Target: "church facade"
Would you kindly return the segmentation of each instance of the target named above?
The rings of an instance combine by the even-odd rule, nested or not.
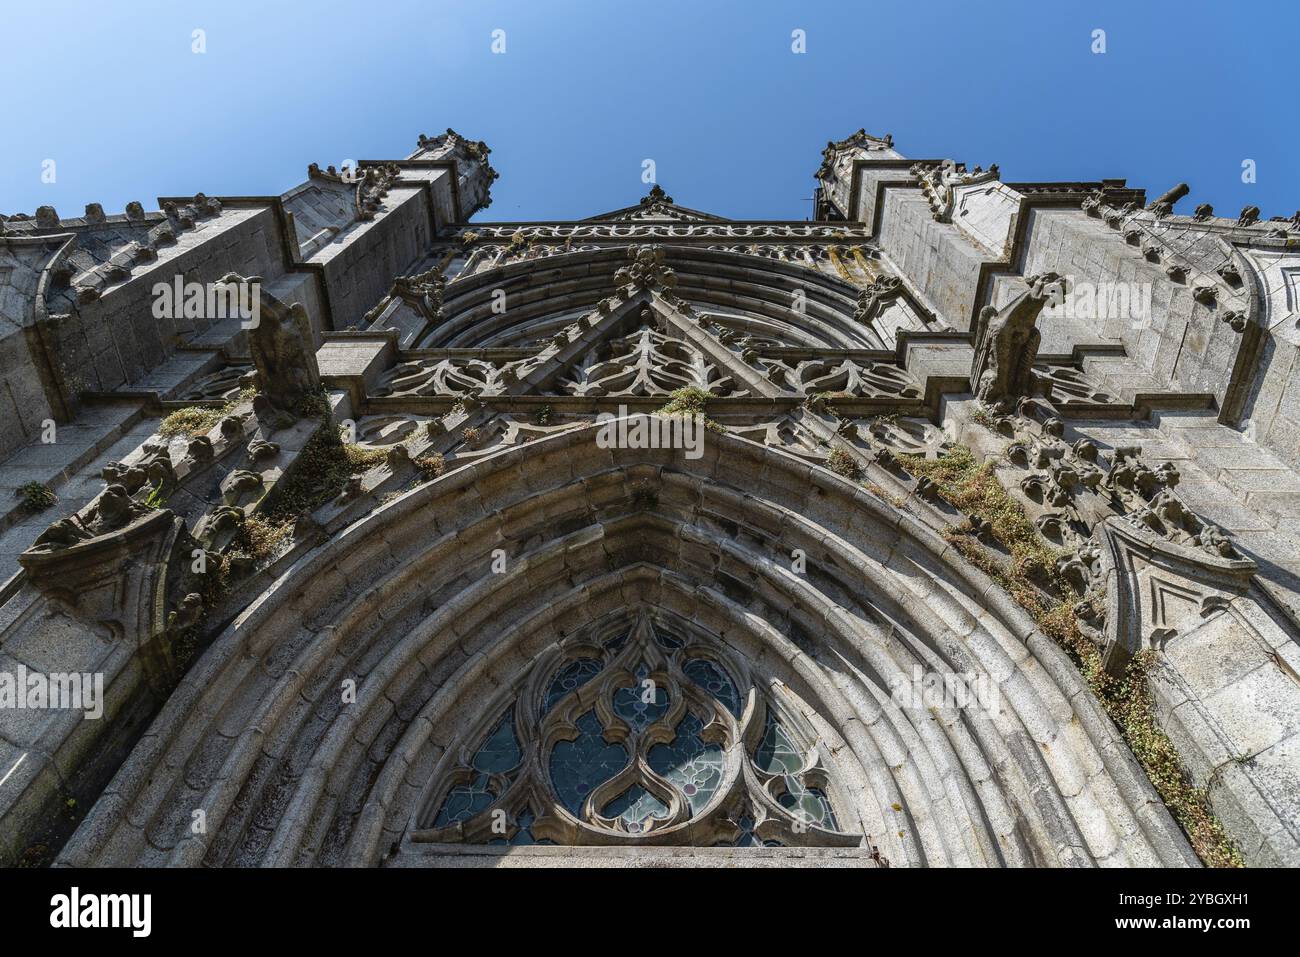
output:
[[[403,158],[321,170],[279,197],[172,197],[67,219],[48,207],[0,223],[0,863],[75,866],[1162,866],[1300,866],[1300,218],[1176,210],[1186,185],[1153,199],[1122,181],[1021,183],[948,159],[912,159],[863,130],[824,149],[811,221],[737,221],[676,203],[658,184],[632,206],[570,222],[489,222],[489,147],[447,130]]]

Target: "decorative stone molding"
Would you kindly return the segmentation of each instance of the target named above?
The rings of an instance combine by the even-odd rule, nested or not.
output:
[[[1105,608],[1089,622],[1095,628],[1100,625],[1098,640],[1106,672],[1120,677],[1132,656],[1145,649],[1161,648],[1180,631],[1194,630],[1205,620],[1223,612],[1229,600],[1246,592],[1257,567],[1252,560],[1216,554],[1215,549],[1173,541],[1159,528],[1153,528],[1132,516],[1108,518],[1098,525],[1092,550],[1095,558],[1092,580],[1096,596],[1090,604]],[[1165,502],[1176,501],[1167,490]]]
[[[693,223],[620,222],[616,223],[585,222],[573,223],[466,226],[458,235],[470,245],[491,245],[518,238],[520,244],[562,244],[586,241],[615,242],[654,240],[716,241],[812,244],[835,240],[865,242],[868,237],[862,226],[850,223],[830,225],[815,223],[736,223],[723,221]]]
[[[1019,472],[1019,487],[1028,514],[1045,538],[1070,552],[1058,562],[1058,571],[1086,596],[1077,609],[1083,632],[1102,648],[1105,667],[1112,675],[1121,675],[1134,653],[1144,647],[1155,647],[1171,625],[1158,610],[1149,613],[1162,622],[1143,630],[1134,625],[1143,602],[1156,609],[1161,599],[1148,588],[1131,558],[1135,549],[1179,569],[1186,581],[1220,582],[1216,596],[1226,589],[1244,592],[1257,566],[1242,556],[1220,529],[1192,513],[1174,491],[1181,477],[1171,462],[1149,467],[1138,447],[1120,447],[1107,454],[1086,438],[1067,443],[1064,424],[1049,401],[1040,397],[1000,406],[991,423],[996,432],[1013,440],[1005,449],[1005,460]],[[1185,581],[1172,591],[1190,594],[1195,589]]]
[[[531,824],[551,816],[545,836],[630,844],[678,842],[684,832],[737,841],[751,830],[731,800],[760,801],[759,838],[818,844],[852,839],[898,863],[1188,863],[1179,833],[1120,750],[1117,737],[1062,654],[975,570],[944,558],[952,551],[940,537],[865,489],[780,450],[719,433],[698,462],[658,450],[600,449],[590,425],[496,450],[375,510],[286,569],[273,590],[296,602],[259,601],[217,638],[154,725],[157,747],[137,750],[122,773],[121,802],[132,816],[160,795],[161,825],[146,839],[112,809],[100,805],[63,853],[66,863],[375,864],[414,840],[472,840],[483,831],[479,814],[501,799],[510,840],[537,840]],[[208,792],[248,789],[251,814],[288,806],[264,842],[239,840],[247,814],[213,810],[202,842],[169,817],[173,781],[194,780],[191,754],[250,771],[268,739],[286,743],[282,753],[322,770],[287,779],[290,792],[259,792],[243,769],[185,798],[221,810]],[[913,661],[929,674],[974,671],[1002,690],[998,716],[968,754],[932,745],[924,735],[898,751],[903,768],[881,766],[879,753],[934,717],[923,701],[906,704]],[[658,715],[659,695],[641,698],[640,656],[616,645],[608,671],[567,687],[537,722],[525,701],[513,725],[524,763],[492,764],[501,716],[519,693],[546,695],[585,642],[599,651],[641,609],[670,628],[680,647],[634,645],[671,711]],[[617,761],[585,793],[623,773],[668,809],[668,816],[611,783],[576,813],[553,784],[550,757],[583,732],[588,703],[605,729],[618,727],[666,785]],[[693,796],[648,755],[670,726],[681,743],[689,710],[724,754],[721,793],[697,782]],[[931,763],[965,787],[996,752],[1015,762],[1017,773],[995,778],[972,807],[939,800],[918,771]],[[766,705],[795,718],[779,776],[769,763],[747,771],[753,738],[767,734]],[[289,674],[320,721],[295,722],[292,709],[268,706],[266,668],[276,678],[310,647],[305,671]],[[796,834],[788,813],[800,803],[790,778],[805,792],[821,788],[835,815],[835,828]],[[695,657],[727,667],[729,656],[758,671],[751,682],[737,664],[728,674],[741,700],[738,719],[729,692],[694,683]],[[1055,777],[1080,764],[1094,767],[1115,799],[1097,800],[1092,789],[1067,801]],[[489,551],[471,566],[449,542],[489,543],[510,555],[503,575],[488,574]],[[364,681],[367,691],[350,710],[332,691],[345,674]],[[795,576],[787,568],[792,547],[818,554],[818,575]],[[887,721],[831,721],[826,717],[867,705]],[[472,801],[463,819],[438,821],[452,789],[459,787],[456,809]],[[916,651],[942,639],[956,660],[938,662]],[[252,715],[260,734],[229,724],[231,715]],[[869,667],[845,670],[843,656],[865,652]],[[247,671],[247,648],[257,648],[265,667]],[[417,791],[408,786],[412,766],[428,784]],[[782,628],[766,625],[776,607],[785,608]],[[341,839],[318,843],[313,835],[330,831]]]
[[[401,175],[400,167],[391,162],[379,165],[365,167],[360,181],[357,185],[355,195],[355,216],[358,221],[368,221],[374,219],[391,187]]]
[[[492,169],[488,160],[491,150],[484,141],[471,141],[448,127],[445,133],[432,137],[420,134],[418,138],[418,148],[434,158],[441,158],[452,155],[468,158],[480,165],[493,181],[500,175]]]
[[[26,555],[50,554],[120,531],[149,514],[149,510],[132,499],[126,487],[120,484],[110,484],[82,511],[53,523],[39,535]]]
[[[840,832],[827,792],[831,772],[816,746],[800,753],[796,769],[744,754],[748,742],[762,756],[816,739],[812,730],[791,725],[798,717],[769,703],[744,662],[671,623],[655,620],[643,609],[619,628],[617,622],[568,642],[567,647],[539,658],[516,700],[488,710],[479,737],[449,749],[426,789],[427,800],[411,839],[417,843],[490,843],[501,833],[493,822],[507,820],[507,839],[590,845],[672,841],[701,845],[858,846],[859,836]],[[592,745],[636,756],[622,769],[593,767],[587,754]],[[692,756],[685,773],[669,759],[676,751]]]
[[[112,635],[140,648],[147,658],[143,663],[146,672],[161,688],[174,677],[170,646],[157,640],[167,629],[166,607],[170,588],[181,581],[176,566],[187,559],[192,542],[184,530],[184,523],[168,509],[148,509],[133,502],[123,486],[111,485],[81,512],[52,524],[18,560],[28,578],[46,599],[62,603],[83,621],[108,628]]]
[[[822,164],[813,177],[819,180],[827,181],[843,170],[843,162],[846,156],[850,157],[862,153],[892,151],[893,145],[892,134],[887,134],[881,139],[866,133],[865,129],[861,129],[840,141],[829,141],[822,154]]]
[[[998,181],[1000,173],[995,163],[986,171],[977,166],[974,170],[968,172],[964,164],[949,160],[944,160],[936,164],[917,163],[909,170],[918,180],[936,221],[946,223],[951,222],[956,200],[955,190],[960,187]]]
[[[855,320],[865,323],[869,322],[880,314],[888,303],[896,299],[901,295],[903,288],[901,280],[897,276],[882,275],[865,288],[859,296],[854,316]]]

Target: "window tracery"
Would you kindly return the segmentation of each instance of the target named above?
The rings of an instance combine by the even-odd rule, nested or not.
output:
[[[771,696],[746,662],[679,622],[668,623],[647,610],[541,656],[509,702],[499,702],[486,714],[469,746],[448,753],[435,769],[417,842],[576,845],[638,843],[732,846],[857,846],[862,837],[840,830],[832,760],[797,710]]]

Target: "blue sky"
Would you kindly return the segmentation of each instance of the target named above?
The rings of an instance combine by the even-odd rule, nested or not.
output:
[[[1180,211],[1208,201],[1223,215],[1257,204],[1266,218],[1300,208],[1300,125],[1294,74],[1300,3],[1285,0],[1251,2],[884,2],[813,0],[435,0],[363,3],[194,0],[87,2],[8,0],[0,74],[6,104],[0,164],[0,212],[29,212],[46,203],[71,217],[95,200],[114,213],[136,198],[151,208],[159,195],[269,195],[302,181],[307,164],[404,157],[420,134],[451,128],[489,143],[500,178],[483,219],[579,218],[633,203],[643,194],[642,160],[655,160],[658,180],[678,202],[737,218],[806,218],[821,147],[858,129],[891,134],[904,156],[999,164],[1007,181],[1124,178],[1155,195],[1181,180],[1193,186]],[[1106,30],[1106,53],[1091,52],[1094,29]],[[794,29],[805,30],[807,53],[791,52]],[[506,53],[492,53],[492,30],[505,30]],[[206,31],[206,53],[191,52],[194,29]],[[56,182],[41,182],[42,162],[56,160]],[[1257,182],[1241,182],[1245,159],[1255,160]]]

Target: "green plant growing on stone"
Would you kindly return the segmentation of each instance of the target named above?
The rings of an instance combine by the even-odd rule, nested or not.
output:
[[[421,473],[425,480],[431,480],[441,475],[445,469],[445,461],[441,453],[434,452],[414,458],[414,464]]]
[[[1063,647],[1137,758],[1151,782],[1205,865],[1217,867],[1244,867],[1243,859],[1210,806],[1207,789],[1194,786],[1171,740],[1157,724],[1149,677],[1155,655],[1150,650],[1135,656],[1120,679],[1106,674],[1099,649],[1080,631],[1076,609],[1083,596],[1056,571],[1056,559],[1064,553],[1045,544],[1020,506],[997,480],[992,463],[978,464],[969,449],[958,446],[936,460],[914,455],[899,455],[898,460],[913,476],[925,476],[935,483],[940,496],[966,514],[987,523],[992,536],[1010,554],[1010,561],[1002,560],[955,527],[945,537],[961,555],[999,584],[1028,612],[1043,632]]]
[[[833,447],[827,457],[827,467],[837,474],[852,480],[858,479],[861,473],[861,468],[859,464],[848,451],[840,447]]]
[[[319,390],[306,394],[299,400],[297,411],[300,416],[305,417],[325,418],[330,415],[331,409],[327,392],[322,386]]]
[[[333,499],[343,490],[349,479],[384,463],[387,454],[381,449],[372,449],[343,442],[340,429],[330,424],[327,418],[323,417],[323,424],[302,448],[290,469],[275,487],[260,515],[267,521],[276,525],[289,524],[301,513],[314,511]]]
[[[706,428],[719,433],[725,431],[721,425],[707,416],[707,403],[715,397],[711,391],[688,385],[669,394],[667,403],[655,411],[656,415],[678,416],[676,415],[691,416],[698,415],[702,417]]]
[[[552,413],[550,405],[544,405],[536,412],[535,421],[538,426],[546,426],[550,424],[550,420]]]
[[[823,391],[810,394],[805,401],[805,405],[811,411],[818,414],[840,415],[830,400],[838,398],[852,398],[851,393],[840,391]]]
[[[17,495],[21,500],[22,508],[26,511],[32,513],[43,511],[54,506],[58,500],[54,492],[45,484],[35,481],[30,481],[17,488]]]
[[[164,437],[186,436],[191,438],[206,434],[224,418],[232,413],[237,406],[252,399],[257,391],[250,388],[242,390],[235,396],[220,406],[191,406],[173,411],[163,419],[158,429],[158,434]]]

